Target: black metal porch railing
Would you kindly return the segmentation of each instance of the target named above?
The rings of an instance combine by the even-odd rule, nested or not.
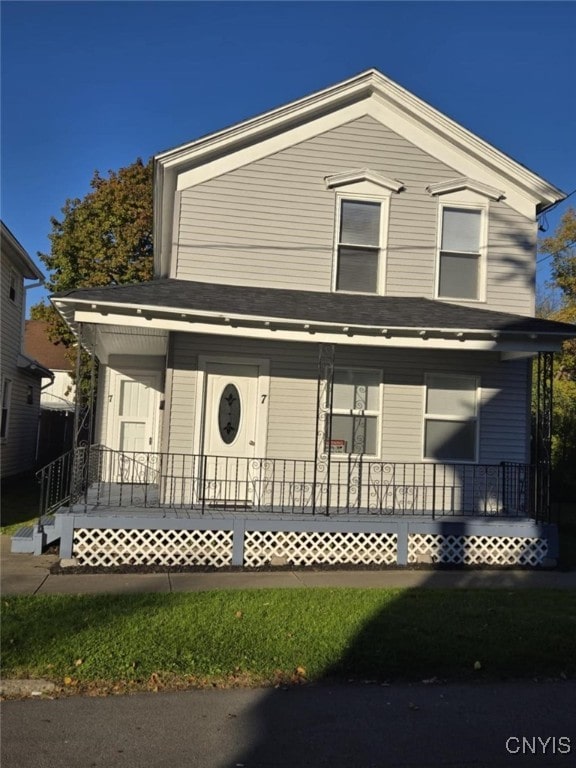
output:
[[[349,514],[451,516],[465,515],[485,517],[540,517],[534,502],[536,467],[527,464],[505,463],[496,465],[417,463],[332,458],[329,473],[325,462],[301,459],[244,458],[215,456],[117,451],[100,446],[76,449],[74,461],[68,453],[59,466],[54,462],[42,471],[43,495],[50,509],[67,500],[80,502],[86,509],[100,506],[110,508],[189,509],[201,513],[216,509],[299,514]]]
[[[39,516],[40,522],[44,515],[50,514],[70,501],[73,485],[72,481],[75,451],[71,450],[40,469],[36,474],[36,478],[40,486],[39,503]],[[84,449],[77,449],[78,453]]]

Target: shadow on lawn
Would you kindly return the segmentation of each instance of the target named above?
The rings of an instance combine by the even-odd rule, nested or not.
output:
[[[559,630],[549,624],[554,617],[532,620],[529,603],[541,604],[547,593],[535,590],[498,590],[500,600],[494,601],[494,590],[475,591],[475,601],[466,601],[470,591],[463,589],[446,590],[440,601],[436,587],[445,591],[446,582],[440,570],[430,572],[423,589],[403,591],[367,622],[332,668],[327,669],[322,679],[306,685],[279,687],[263,695],[256,706],[239,716],[246,718],[244,731],[254,736],[232,761],[220,763],[221,768],[321,768],[371,768],[389,766],[512,766],[536,764],[533,753],[528,758],[506,752],[506,740],[511,736],[565,736],[574,732],[571,708],[557,705],[560,700],[574,695],[573,683],[556,683],[560,695],[551,706],[544,706],[541,689],[531,676],[549,674],[556,679],[561,668],[576,674],[576,657]],[[510,645],[510,630],[499,632],[507,624],[508,607],[519,597],[526,602],[525,623],[517,627],[516,640]],[[547,766],[573,766],[571,754],[548,754]],[[427,611],[426,631],[416,631],[412,618],[417,610]],[[480,633],[473,637],[466,617],[486,616]],[[543,643],[524,635],[530,625],[537,635],[542,620]],[[537,649],[543,663],[534,662],[534,653],[526,653],[525,644]],[[572,593],[570,613],[576,615],[576,597]],[[446,647],[454,648],[454,657],[447,660]],[[504,700],[502,690],[517,692]],[[500,634],[508,639],[507,646],[501,647]]]

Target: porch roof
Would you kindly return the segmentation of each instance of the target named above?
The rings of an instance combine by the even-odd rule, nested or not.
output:
[[[97,317],[114,316],[116,323],[123,317],[136,316],[152,321],[173,320],[231,328],[251,328],[298,331],[309,334],[328,333],[346,336],[386,337],[417,336],[430,338],[447,336],[462,340],[484,338],[511,338],[559,343],[563,339],[576,336],[576,326],[564,323],[418,297],[380,296],[266,288],[219,284],[165,278],[143,283],[81,289],[53,294],[52,299],[58,309],[72,326],[76,320],[99,322]],[[178,329],[166,324],[166,330]]]

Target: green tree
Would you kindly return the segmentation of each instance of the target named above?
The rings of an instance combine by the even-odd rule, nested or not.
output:
[[[557,498],[576,499],[576,476],[574,470],[576,463],[576,339],[565,342],[560,353],[555,354],[554,369],[554,390],[552,454],[552,463],[554,483],[553,489]],[[554,235],[540,241],[540,252],[551,257],[552,261],[551,273],[552,277],[550,287],[560,290],[560,299],[559,306],[550,305],[546,308],[540,307],[542,314],[552,319],[570,323],[576,323],[576,209],[570,208],[565,212]]]
[[[50,273],[46,286],[52,293],[81,288],[146,281],[153,277],[153,245],[152,160],[144,163],[138,158],[134,163],[117,171],[109,171],[107,177],[95,172],[90,183],[91,189],[84,198],[68,199],[62,209],[62,219],[52,218],[50,235],[51,249],[49,254],[38,254]],[[47,321],[51,340],[66,344],[68,357],[75,363],[76,351],[75,338],[51,304],[40,303],[31,308],[31,318]],[[81,384],[86,385],[86,376],[83,372]]]

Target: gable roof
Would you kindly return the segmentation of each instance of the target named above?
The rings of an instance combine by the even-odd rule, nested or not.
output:
[[[25,279],[31,279],[44,280],[44,275],[36,265],[24,248],[4,223],[0,221],[0,232],[1,252],[7,256],[15,267],[17,268]]]
[[[462,340],[483,339],[492,342],[507,337],[528,340],[536,345],[548,338],[558,345],[561,339],[576,336],[576,326],[562,323],[416,297],[398,297],[346,294],[214,284],[175,279],[160,279],[145,283],[76,290],[55,294],[51,299],[69,324],[73,325],[75,312],[83,312],[82,321],[107,322],[133,321],[140,326],[200,332],[227,332],[249,335],[251,331],[270,333],[270,339],[282,338],[282,333],[296,334],[301,340],[321,341],[320,334],[338,334],[341,343],[385,344],[384,338],[404,346],[408,338]]]
[[[62,343],[56,342],[52,342],[47,335],[48,323],[40,320],[25,320],[25,351],[28,356],[38,361],[47,368],[54,371],[58,370],[73,371],[73,364],[66,356],[66,348]]]
[[[155,158],[155,275],[164,277],[168,275],[172,236],[174,196],[177,190],[193,186],[293,145],[364,115],[370,115],[459,172],[463,176],[497,189],[505,188],[507,202],[525,215],[532,216],[567,196],[563,192],[385,76],[376,69],[369,69],[347,80],[265,113],[194,141],[160,153]]]

